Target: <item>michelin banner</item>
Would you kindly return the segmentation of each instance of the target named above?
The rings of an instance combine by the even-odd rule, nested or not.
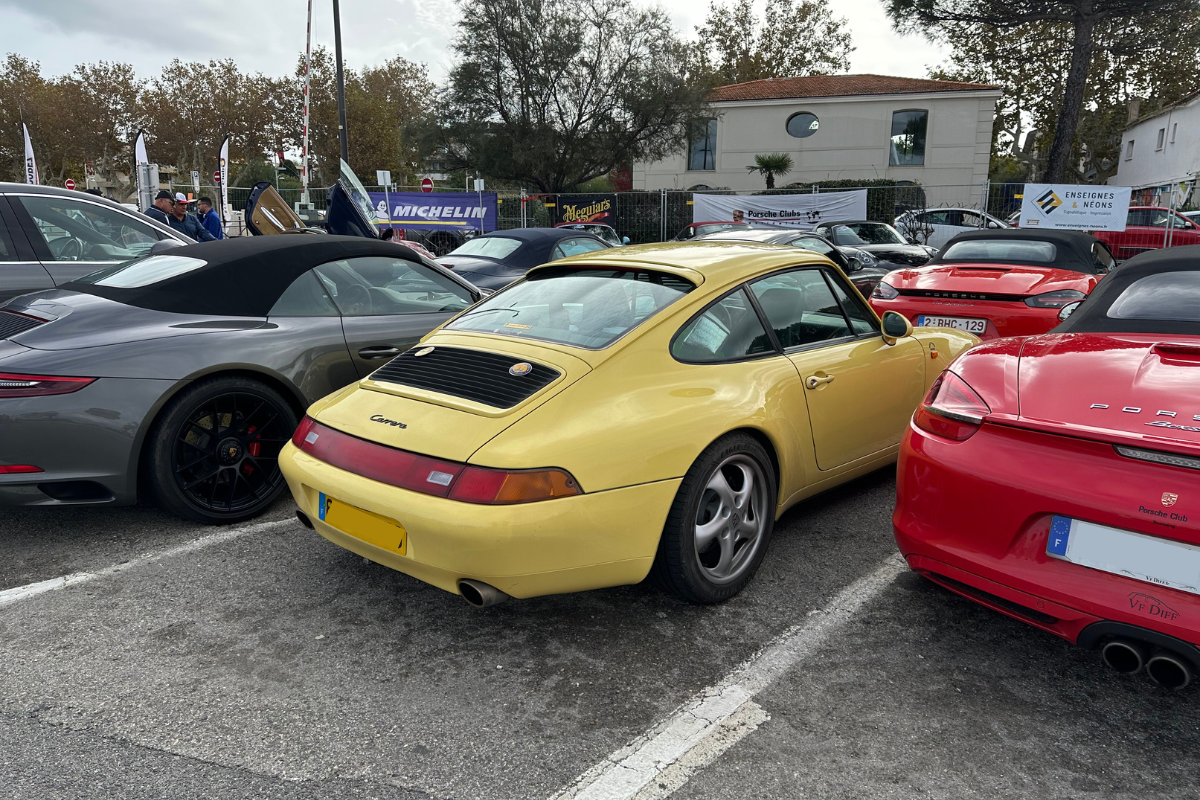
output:
[[[812,227],[824,221],[867,219],[867,189],[850,191],[775,195],[752,195],[748,196],[693,194],[693,222],[720,221],[732,221],[788,227]]]
[[[1132,190],[1128,187],[1119,187],[1030,183],[1025,185],[1019,223],[1020,228],[1095,231],[1125,231]]]
[[[439,230],[472,230],[487,232],[497,230],[497,193],[396,193],[368,192],[376,208],[377,222],[381,227]]]

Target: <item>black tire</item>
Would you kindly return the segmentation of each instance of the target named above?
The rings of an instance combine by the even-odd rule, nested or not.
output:
[[[688,601],[703,604],[722,602],[739,593],[752,578],[764,558],[773,530],[777,491],[777,480],[770,457],[759,441],[749,434],[734,433],[717,440],[700,455],[685,476],[670,509],[650,575],[653,582],[662,588]],[[720,510],[726,508],[716,489],[711,488],[720,469],[727,488],[734,488],[733,497],[743,492],[750,498],[744,507],[728,506],[735,513],[721,517]],[[729,520],[722,533],[714,535],[707,544],[697,548],[698,528],[716,526],[721,518]],[[735,529],[740,530],[751,520],[759,527],[754,539],[738,539]],[[754,481],[739,488],[735,481],[739,474],[744,482],[751,475]],[[727,554],[729,574],[720,575],[722,563]],[[754,546],[754,551],[743,551],[746,546]],[[726,534],[732,543],[726,548]]]
[[[198,381],[175,396],[162,411],[147,440],[147,474],[152,491],[160,506],[179,516],[206,524],[231,524],[257,516],[270,506],[287,487],[278,466],[278,454],[297,426],[296,412],[277,391],[253,379],[237,376],[223,376]]]

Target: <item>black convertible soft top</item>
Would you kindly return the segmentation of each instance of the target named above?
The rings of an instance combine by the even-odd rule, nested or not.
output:
[[[1013,229],[982,229],[977,231],[964,232],[953,237],[926,266],[960,263],[992,263],[1015,264],[1066,270],[1088,274],[1097,274],[1097,263],[1093,251],[1093,245],[1099,241],[1089,234],[1080,231]],[[958,258],[946,259],[944,255],[955,243],[976,240],[1010,240],[1047,242],[1055,245],[1056,253],[1054,262],[1014,260],[1010,258],[1002,259]]]
[[[1168,279],[1159,281],[1161,285],[1146,291],[1144,298],[1163,308],[1163,316],[1173,316],[1167,309],[1182,310],[1188,318],[1157,319],[1117,318],[1108,316],[1113,304],[1131,286],[1141,280],[1166,273],[1200,273],[1200,244],[1144,252],[1130,259],[1102,280],[1088,297],[1069,318],[1054,329],[1052,333],[1094,333],[1098,332],[1200,335],[1200,275],[1172,282]]]
[[[291,282],[309,269],[330,261],[361,256],[383,256],[421,263],[416,253],[408,247],[385,241],[349,236],[284,234],[268,236],[246,236],[182,246],[164,251],[159,255],[192,257],[207,262],[203,267],[141,287],[123,288],[97,285],[86,281],[69,282],[60,288],[99,296],[125,304],[165,312],[206,315],[265,317]]]

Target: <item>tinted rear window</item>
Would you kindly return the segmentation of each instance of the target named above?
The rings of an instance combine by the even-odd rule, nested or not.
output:
[[[491,296],[448,325],[448,329],[477,331],[507,336],[540,340],[593,349],[605,347],[694,288],[692,284],[674,275],[640,270],[600,269],[556,269],[536,271],[528,279]]]
[[[206,266],[207,262],[203,260],[189,257],[173,255],[156,255],[133,260],[94,272],[77,279],[77,282],[115,288],[137,288],[157,283]]]
[[[1145,277],[1130,285],[1110,306],[1106,316],[1113,319],[1179,321],[1200,323],[1200,272],[1168,272]]]
[[[485,236],[469,240],[449,254],[452,255],[462,255],[479,256],[497,259],[502,259],[521,246],[522,241],[514,238],[495,236]]]
[[[1004,239],[976,239],[957,242],[948,247],[941,257],[941,261],[1009,261],[1019,263],[1053,263],[1056,256],[1056,246],[1050,242]]]

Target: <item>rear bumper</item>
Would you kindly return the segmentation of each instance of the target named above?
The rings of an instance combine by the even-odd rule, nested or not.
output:
[[[343,548],[457,595],[459,579],[479,580],[519,598],[637,583],[644,579],[654,559],[663,525],[681,479],[670,480],[536,503],[506,506],[475,505],[434,497],[372,481],[312,458],[288,443],[279,461],[295,500],[320,534]],[[407,532],[406,555],[373,545],[332,527],[319,519],[318,498],[322,492],[333,498],[400,522]]]
[[[1200,541],[1194,521],[1164,528],[1137,511],[1149,496],[1157,501],[1166,487],[1193,480],[1180,469],[1121,458],[1106,444],[985,424],[981,430],[965,442],[948,442],[911,426],[903,441],[898,465],[897,506],[892,520],[897,542],[911,568],[968,598],[1075,642],[1094,623],[1109,621],[1151,630],[1193,644],[1200,643],[1200,596],[1077,565],[1048,556],[1046,549],[1052,516],[1058,514],[1149,535],[1193,543]]]
[[[1048,332],[1059,324],[1059,309],[1044,309],[1031,307],[1020,301],[990,302],[957,302],[938,299],[902,296],[891,300],[870,298],[871,307],[881,316],[886,311],[894,311],[908,318],[915,327],[920,315],[932,315],[984,319],[988,321],[984,334],[978,334],[981,340],[988,340],[1007,337],[1036,335]]]

